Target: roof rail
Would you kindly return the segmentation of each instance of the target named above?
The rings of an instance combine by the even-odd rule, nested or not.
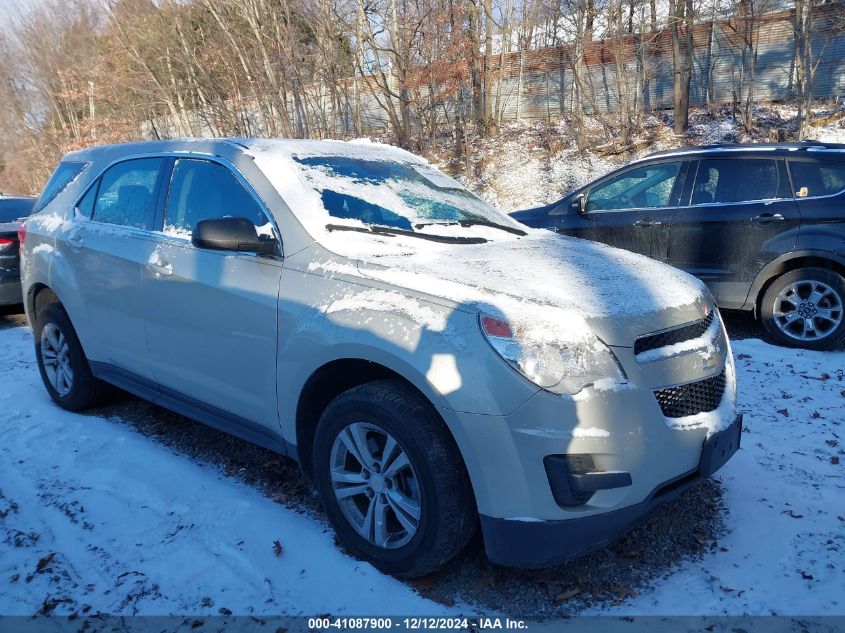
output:
[[[653,157],[679,155],[721,150],[732,151],[777,150],[777,149],[794,150],[821,149],[845,151],[845,144],[824,142],[813,139],[806,139],[799,141],[774,143],[770,142],[758,143],[715,143],[664,150],[651,153],[632,162],[636,162]]]

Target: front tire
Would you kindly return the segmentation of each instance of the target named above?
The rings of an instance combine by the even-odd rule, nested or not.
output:
[[[815,267],[807,267],[788,272],[774,280],[764,294],[761,305],[761,320],[768,333],[778,344],[817,350],[829,350],[841,347],[845,342],[845,279],[834,271]]]
[[[462,550],[475,531],[477,518],[471,487],[457,447],[435,410],[411,388],[398,380],[382,380],[353,388],[339,395],[327,408],[319,421],[314,440],[313,457],[315,483],[326,511],[339,539],[350,552],[386,573],[402,577],[420,577],[438,568]]]
[[[37,363],[44,385],[54,402],[63,408],[72,411],[79,411],[99,404],[107,394],[108,386],[94,377],[76,333],[66,312],[59,304],[50,304],[39,311],[34,326],[35,347]]]

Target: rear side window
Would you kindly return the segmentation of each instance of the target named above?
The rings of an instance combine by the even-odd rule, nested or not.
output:
[[[258,229],[265,228],[265,234],[272,234],[266,218],[260,206],[254,198],[228,168],[213,162],[197,159],[178,159],[175,164],[172,174],[164,221],[164,233],[189,238],[196,225],[200,220],[228,217],[241,217],[249,219]]]
[[[797,161],[788,161],[796,197],[811,197],[831,195],[839,193],[845,190],[845,163],[831,162]]]
[[[41,210],[51,201],[77,176],[82,172],[86,165],[84,162],[62,162],[58,166],[47,183],[36,203],[35,210]]]
[[[97,182],[91,186],[77,205],[76,210],[82,215],[90,219],[93,214],[94,206],[97,194]]]
[[[691,201],[692,205],[709,204],[724,204],[773,199],[777,198],[780,187],[780,172],[777,159],[706,159],[700,161],[695,180]]]
[[[101,178],[94,203],[93,218],[96,221],[136,228],[148,228],[157,182],[163,162],[161,158],[146,158],[126,161],[117,164],[108,169]]]
[[[0,223],[9,223],[26,217],[31,214],[33,207],[33,199],[12,199],[4,200],[0,199]]]

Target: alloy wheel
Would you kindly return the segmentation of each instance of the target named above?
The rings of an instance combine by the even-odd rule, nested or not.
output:
[[[54,323],[48,323],[42,328],[41,339],[41,357],[46,375],[53,389],[61,396],[67,395],[71,390],[74,377],[69,355],[69,346],[67,340],[59,328]]]
[[[358,422],[343,427],[333,442],[330,459],[331,469],[330,478],[336,499],[346,519],[359,535],[375,546],[387,549],[399,548],[409,543],[418,530],[421,514],[421,497],[418,477],[408,455],[392,435],[374,424]]]
[[[790,284],[782,289],[775,299],[772,316],[779,330],[790,338],[801,341],[820,340],[837,330],[843,319],[843,300],[837,291],[827,284],[816,280],[800,280]]]

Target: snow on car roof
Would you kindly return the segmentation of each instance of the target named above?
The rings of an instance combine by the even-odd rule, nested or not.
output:
[[[270,152],[302,157],[309,156],[346,156],[359,159],[378,160],[393,160],[423,164],[429,164],[424,159],[410,152],[395,146],[374,142],[368,139],[356,139],[349,141],[325,140],[262,139],[229,139],[230,141],[255,152]]]

